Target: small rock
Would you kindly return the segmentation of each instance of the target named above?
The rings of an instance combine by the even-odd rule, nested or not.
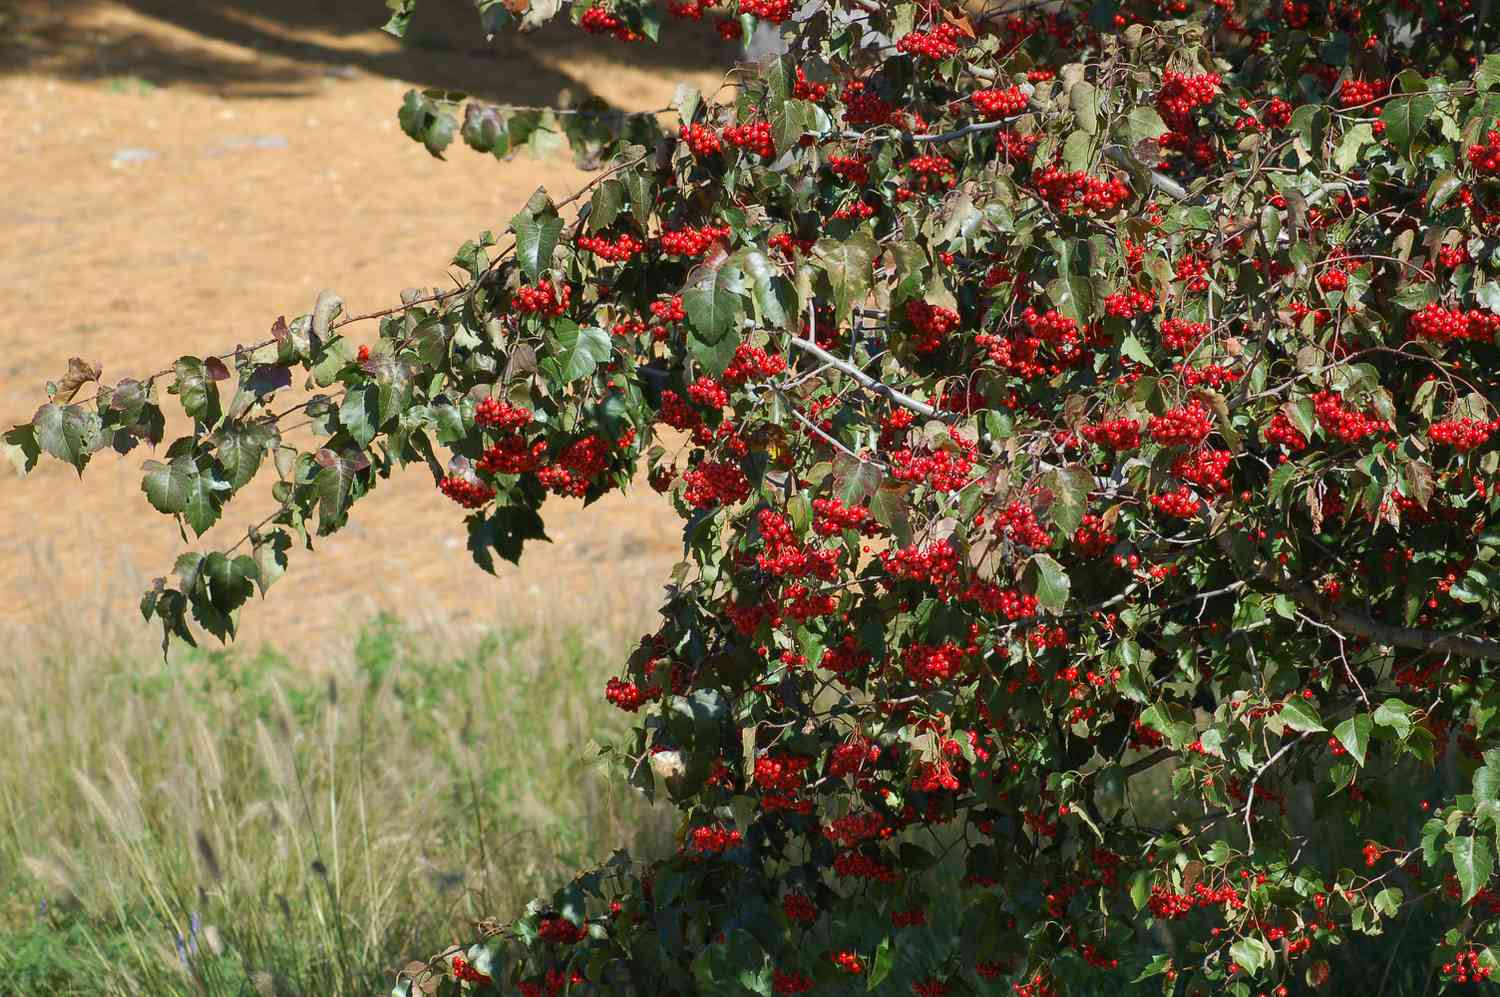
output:
[[[143,162],[157,158],[160,154],[156,151],[148,148],[124,148],[115,152],[111,161],[113,166],[117,167],[124,165]]]
[[[245,149],[280,150],[288,148],[288,140],[282,135],[271,134],[259,136],[227,138],[209,149],[208,155],[217,157]]]
[[[358,78],[358,70],[352,65],[343,65],[345,66],[329,67],[325,68],[324,72],[325,76],[335,79],[350,80]]]

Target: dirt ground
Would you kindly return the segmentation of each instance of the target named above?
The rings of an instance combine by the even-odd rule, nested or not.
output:
[[[678,79],[714,91],[737,53],[702,24],[660,48],[593,39],[570,27],[485,43],[464,0],[426,0],[406,43],[383,36],[381,0],[127,0],[10,0],[0,3],[0,258],[0,284],[9,305],[0,314],[0,424],[27,421],[71,355],[103,363],[106,380],[144,375],[187,353],[204,355],[263,338],[275,316],[307,312],[321,287],[334,288],[356,314],[397,303],[402,287],[446,284],[445,266],[458,244],[485,228],[500,230],[539,184],[564,197],[588,179],[567,160],[498,162],[458,146],[440,163],[401,134],[394,117],[403,91],[414,85],[454,88],[517,104],[552,104],[596,93],[620,108],[664,108]],[[464,548],[460,512],[436,492],[426,471],[416,467],[382,484],[355,508],[351,527],[312,553],[297,552],[287,578],[244,612],[243,639],[314,648],[334,647],[379,609],[458,628],[529,619],[646,621],[680,547],[674,516],[646,489],[587,508],[560,501],[547,511],[553,546],[540,545],[496,581],[473,567]],[[26,481],[0,474],[0,640],[71,637],[100,630],[148,638],[135,608],[140,589],[185,548],[172,523],[149,508],[139,487],[143,450],[124,457],[101,453],[81,483],[68,467],[47,461]],[[234,510],[198,544],[223,548],[252,520],[255,506]]]

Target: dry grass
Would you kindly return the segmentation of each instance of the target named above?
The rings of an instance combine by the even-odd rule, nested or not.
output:
[[[6,897],[0,907],[0,992],[32,994],[368,994],[389,988],[389,969],[439,948],[480,916],[513,914],[530,898],[621,845],[649,851],[663,847],[669,824],[590,762],[589,739],[607,739],[624,727],[597,691],[635,630],[588,635],[536,626],[454,646],[450,639],[383,620],[369,627],[338,663],[318,662],[317,680],[293,653],[192,653],[165,664],[147,654],[64,647],[13,655],[0,665],[0,713],[9,719],[7,749],[0,753],[0,882]]]

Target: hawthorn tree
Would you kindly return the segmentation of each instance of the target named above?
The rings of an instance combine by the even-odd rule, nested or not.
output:
[[[563,111],[494,107],[438,91],[408,93],[399,121],[436,156],[461,139],[498,157],[567,144],[598,176],[564,203],[538,192],[499,237],[487,232],[460,248],[454,289],[407,293],[388,311],[350,317],[332,292],[262,343],[105,386],[97,367],[75,359],[31,422],[4,437],[23,472],[45,453],[82,470],[96,452],[164,441],[163,388],[193,424],[144,468],[148,502],[200,535],[255,478],[269,479],[276,510],[229,550],[185,553],[140,604],[168,638],[232,637],[242,605],[282,576],[293,548],[342,528],[355,502],[395,469],[418,463],[467,514],[468,547],[484,569],[542,539],[547,495],[591,501],[644,475],[683,517],[684,558],[670,580],[660,622],[603,690],[638,723],[612,756],[633,786],[668,796],[683,818],[677,854],[642,866],[622,854],[395,988],[402,993],[758,993],[1073,994],[1134,985],[1169,994],[1482,984],[1496,964],[1500,811],[1500,532],[1491,518],[1500,508],[1500,64],[1488,0],[1066,2],[985,8],[864,0],[668,0],[676,17],[719,16],[723,35],[778,24],[787,55],[736,74],[727,104],[679,91],[674,121],[590,105]],[[627,43],[657,38],[658,10],[637,0],[583,1],[571,19]],[[478,0],[483,31],[535,27],[561,13],[559,0]],[[379,339],[356,348],[344,328],[379,319]],[[400,32],[414,0],[389,0]]]

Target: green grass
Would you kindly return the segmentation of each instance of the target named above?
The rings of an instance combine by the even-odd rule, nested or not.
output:
[[[648,853],[668,847],[671,822],[591,763],[590,739],[607,740],[626,726],[598,692],[610,666],[624,657],[624,636],[592,640],[578,633],[501,632],[458,646],[383,618],[364,630],[344,662],[302,661],[289,649],[178,654],[171,662],[107,650],[23,654],[0,666],[0,710],[9,727],[0,765],[0,994],[365,995],[389,991],[394,969],[470,934],[473,920],[517,913],[524,903],[621,846]]]

